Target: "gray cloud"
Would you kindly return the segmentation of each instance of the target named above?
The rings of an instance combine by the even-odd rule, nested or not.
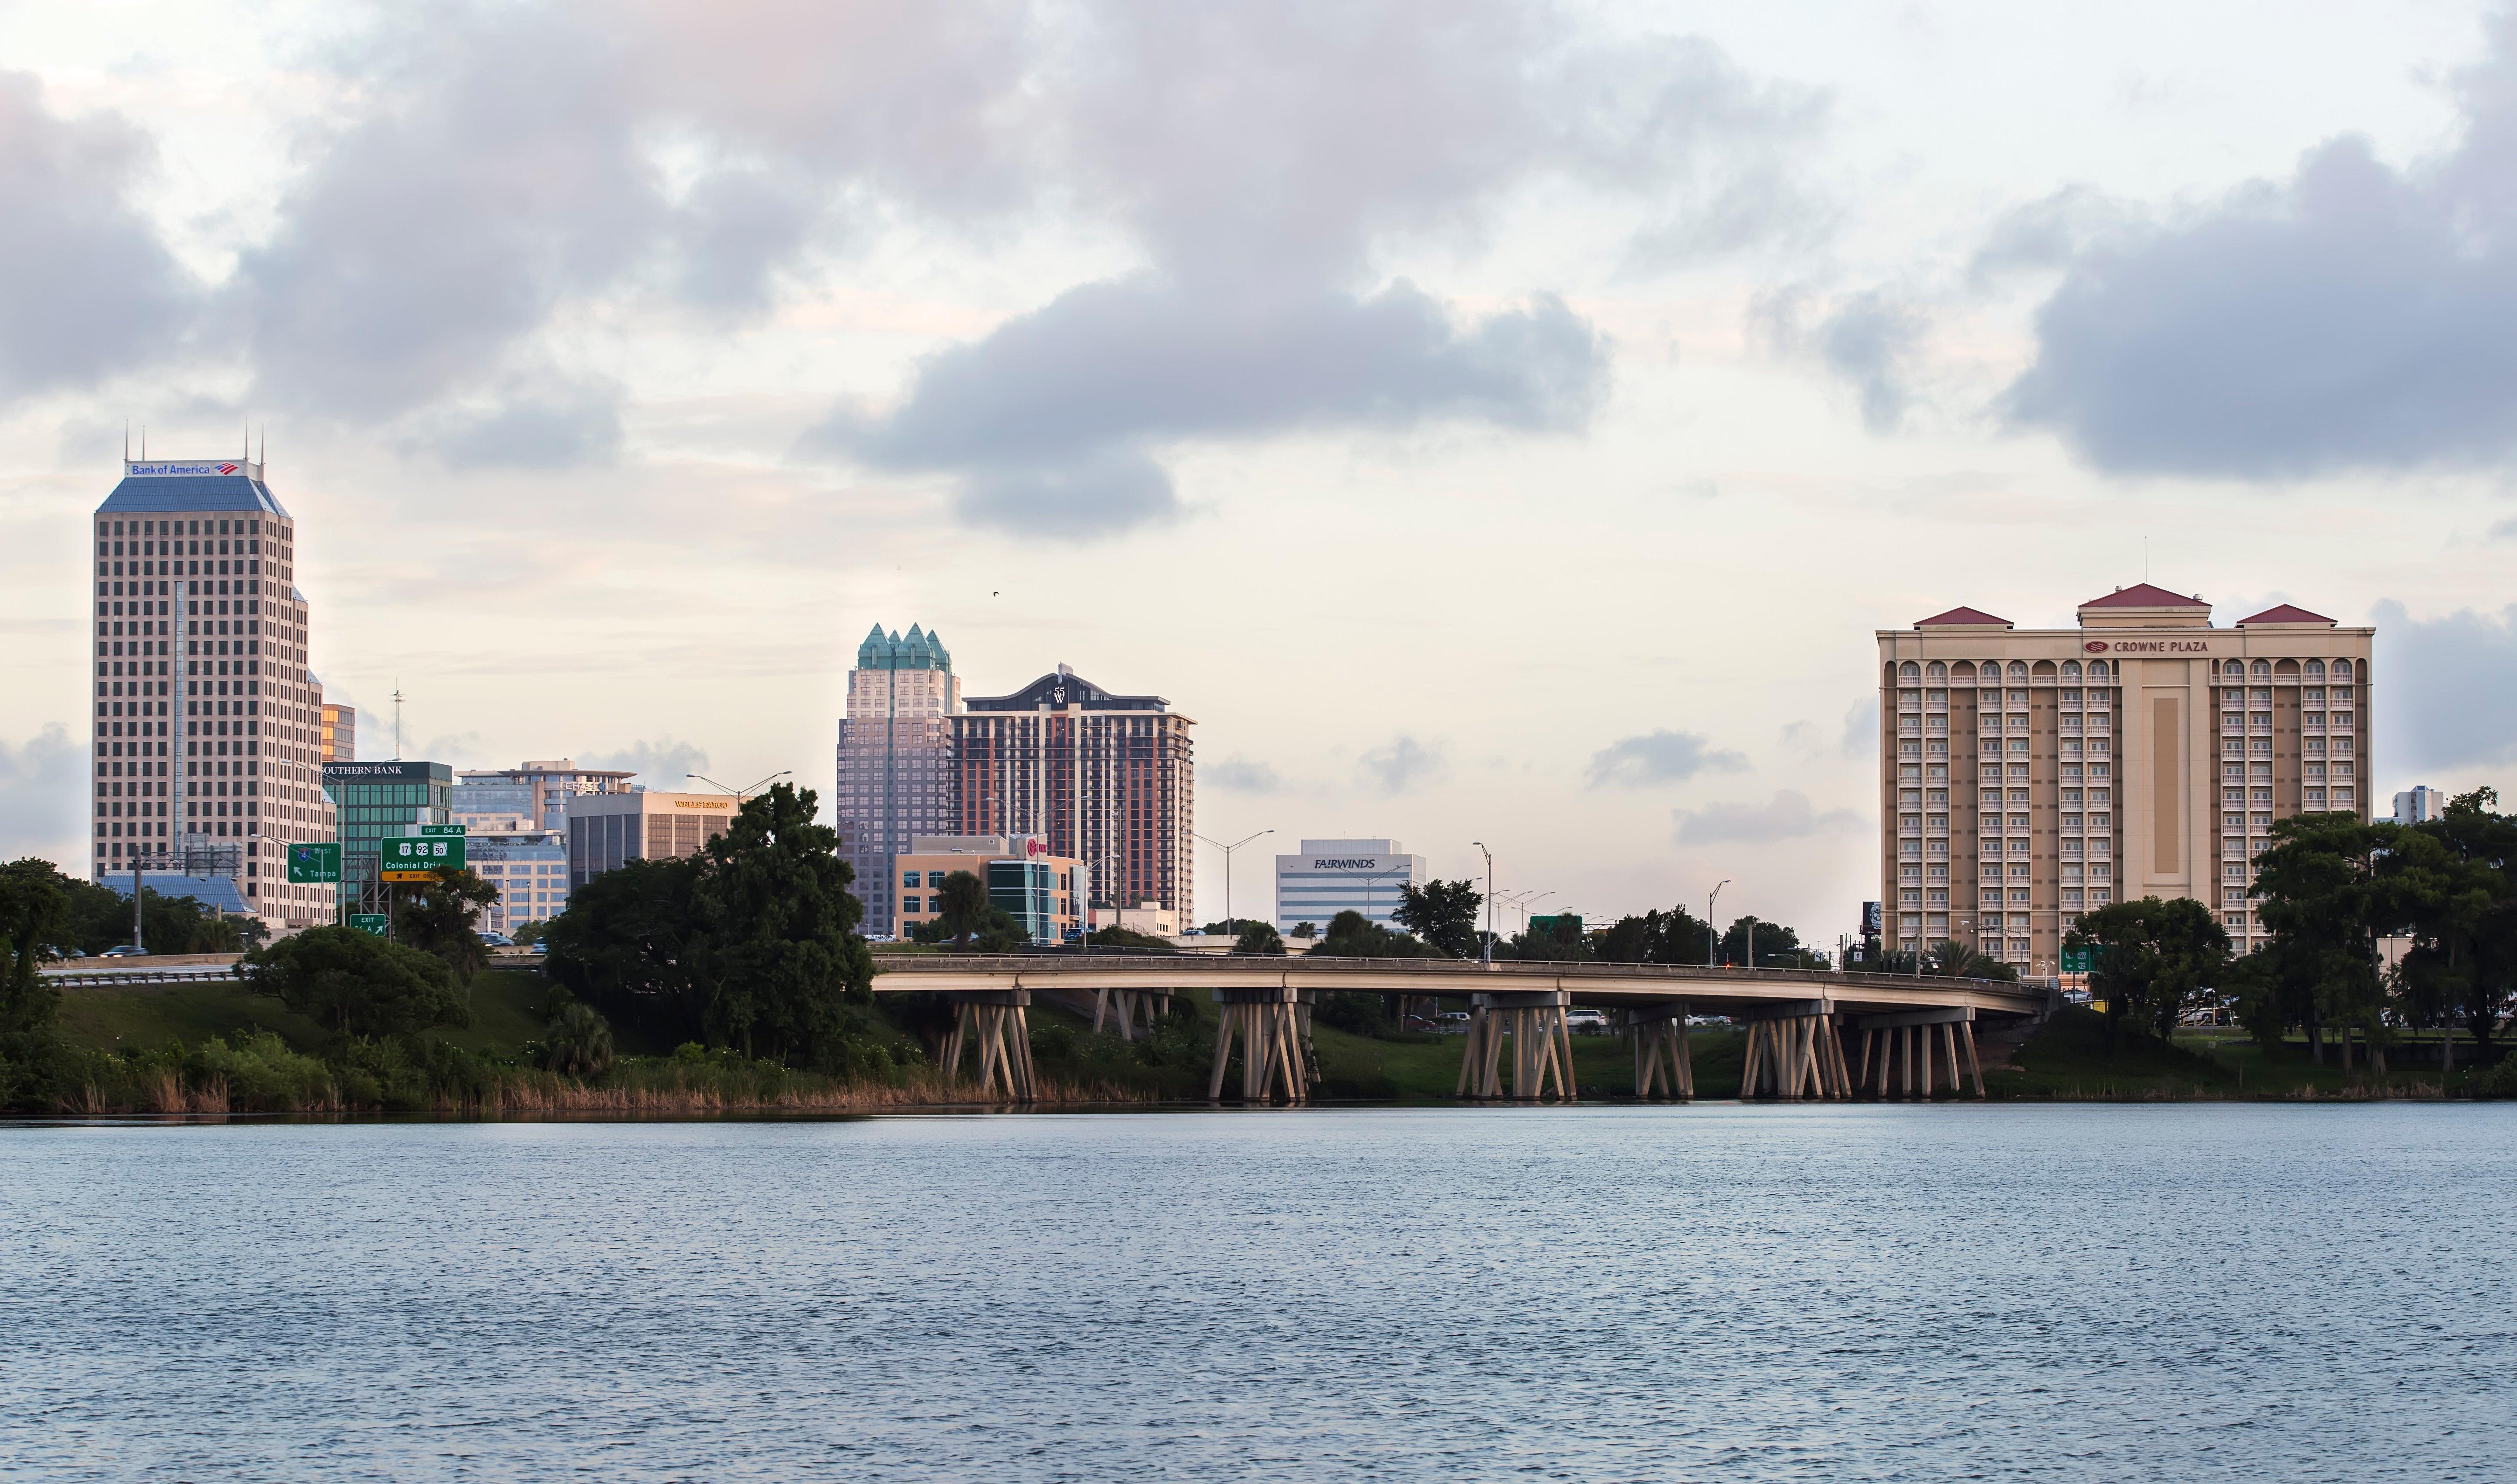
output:
[[[708,754],[699,746],[665,738],[653,742],[640,742],[627,748],[609,752],[584,754],[578,759],[589,767],[628,770],[639,775],[632,782],[652,789],[668,790],[699,786],[688,776],[708,770]],[[728,780],[729,785],[741,787],[750,780]]]
[[[405,447],[431,450],[451,468],[553,469],[610,462],[617,456],[624,436],[619,410],[620,390],[616,384],[550,376],[513,378],[497,386],[483,402],[445,406],[421,416]]]
[[[1589,787],[1638,788],[1686,781],[1701,773],[1744,771],[1748,760],[1737,751],[1711,748],[1703,736],[1658,729],[1650,733],[1623,739],[1595,754],[1585,770]]]
[[[2462,610],[2433,619],[2414,620],[2401,603],[2390,600],[2377,604],[2370,618],[2377,631],[2376,683],[2372,689],[2378,730],[2389,742],[2378,757],[2388,769],[2453,768],[2517,762],[2517,693],[2500,680],[2517,672],[2517,604],[2495,614]]]
[[[1200,780],[1208,785],[1228,791],[1255,794],[1271,794],[1283,791],[1284,782],[1273,766],[1233,756],[1200,768]]]
[[[137,129],[110,113],[68,122],[46,110],[38,81],[25,73],[0,72],[0,195],[9,205],[0,215],[0,400],[57,388],[91,386],[105,376],[163,360],[186,346],[200,309],[199,291],[129,202],[129,193],[153,157],[149,142]]]
[[[1749,310],[1750,330],[1780,355],[1816,361],[1857,391],[1865,428],[1876,435],[1898,431],[1915,398],[1910,383],[1913,359],[1929,327],[1929,316],[1921,305],[1878,287],[1844,296],[1830,303],[1813,325],[1806,319],[1815,307],[1809,289],[1794,287],[1762,296]]]
[[[1738,842],[1758,843],[1849,831],[1862,827],[1862,817],[1848,809],[1817,812],[1805,793],[1778,789],[1768,803],[1740,802],[1717,803],[1698,810],[1673,810],[1674,839],[1681,844]]]
[[[2495,463],[2517,450],[2517,64],[2510,16],[2492,19],[2493,57],[2459,80],[2465,132],[2453,150],[2407,171],[2390,168],[2358,137],[2337,138],[2310,151],[2288,181],[2251,184],[2192,217],[2080,251],[2036,318],[2037,359],[2004,399],[2017,424],[2050,428],[2101,469],[2265,480],[2348,470]]]
[[[1329,291],[1252,299],[1146,277],[1081,287],[975,342],[944,352],[922,366],[903,406],[883,419],[841,413],[807,440],[887,469],[961,470],[971,477],[959,508],[971,522],[1025,530],[1100,532],[1177,514],[1169,477],[1144,454],[1145,445],[1190,437],[1255,437],[1307,428],[1400,428],[1449,416],[1536,431],[1580,426],[1598,401],[1604,381],[1604,349],[1591,327],[1551,296],[1462,327],[1437,303],[1402,281],[1366,300]]]
[[[78,858],[87,754],[63,724],[50,724],[21,745],[0,741],[0,860],[54,851],[72,863],[72,869],[84,871],[84,862]]]
[[[2517,517],[2510,517],[2496,523],[2489,529],[2485,539],[2494,542],[2517,540]]]
[[[1446,746],[1439,742],[1426,742],[1402,734],[1386,746],[1365,753],[1359,762],[1367,780],[1384,792],[1394,795],[1412,792],[1444,780],[1451,770]]]
[[[1838,749],[1839,755],[1849,760],[1875,756],[1879,742],[1879,700],[1874,695],[1853,704],[1846,714]]]

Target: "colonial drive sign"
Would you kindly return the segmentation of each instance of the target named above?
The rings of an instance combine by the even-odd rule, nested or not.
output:
[[[354,913],[349,916],[349,926],[355,930],[363,931],[379,937],[388,936],[390,924],[389,915],[379,913]]]
[[[341,846],[336,842],[291,843],[287,849],[287,881],[291,884],[338,884],[341,879]]]
[[[380,878],[385,881],[424,881],[433,879],[438,869],[464,869],[466,840],[463,836],[391,837],[380,840]]]

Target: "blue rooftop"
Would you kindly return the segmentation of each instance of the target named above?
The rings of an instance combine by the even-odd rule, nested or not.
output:
[[[98,509],[100,514],[154,515],[181,512],[252,512],[283,517],[288,515],[260,478],[260,466],[227,461],[204,463],[126,462],[126,475]],[[189,471],[180,475],[153,472],[171,468]]]

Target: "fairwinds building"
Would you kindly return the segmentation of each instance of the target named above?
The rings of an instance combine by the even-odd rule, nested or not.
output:
[[[2302,811],[2368,815],[2371,630],[2282,604],[2218,629],[2204,601],[2142,584],[2082,603],[2075,629],[2019,630],[2011,621],[1964,606],[1919,621],[1912,630],[1878,630],[1882,726],[1882,894],[1891,945],[1907,953],[1950,940],[1971,945],[2035,978],[2058,972],[2062,934],[2084,910],[2147,896],[2192,898],[2212,904],[2240,953],[2265,941],[2246,895],[2274,821]]]

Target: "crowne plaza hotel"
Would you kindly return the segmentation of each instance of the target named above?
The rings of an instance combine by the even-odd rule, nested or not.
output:
[[[2208,603],[2143,583],[2080,604],[2074,629],[2020,629],[2007,619],[1962,606],[1898,630],[1878,630],[1882,726],[1882,893],[1889,940],[1901,952],[1960,941],[2038,978],[2057,973],[2062,936],[2082,911],[2146,896],[2194,898],[2212,904],[2240,953],[2264,941],[2246,894],[2274,820],[2305,811],[2368,815],[2371,628],[2353,628],[2286,604],[2215,628]]]

